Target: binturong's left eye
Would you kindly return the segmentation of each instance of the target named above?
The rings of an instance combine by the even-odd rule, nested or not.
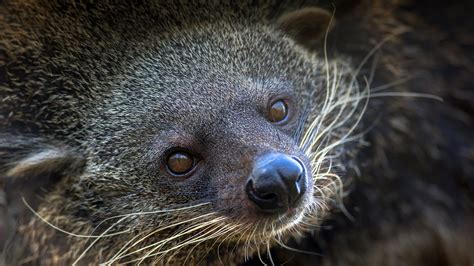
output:
[[[276,123],[285,121],[287,119],[288,115],[288,107],[285,101],[283,100],[277,100],[272,103],[268,112],[268,117],[269,121]]]
[[[196,165],[196,159],[193,155],[186,151],[177,151],[168,155],[167,159],[166,160],[166,164],[168,171],[171,174],[175,176],[184,176],[189,174],[192,172]]]

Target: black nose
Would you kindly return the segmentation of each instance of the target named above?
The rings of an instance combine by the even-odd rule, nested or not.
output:
[[[300,162],[284,154],[276,153],[269,153],[257,158],[250,176],[247,181],[246,187],[246,191],[250,200],[258,206],[263,211],[272,213],[283,212],[295,206],[299,198],[306,192],[306,179],[304,167]]]

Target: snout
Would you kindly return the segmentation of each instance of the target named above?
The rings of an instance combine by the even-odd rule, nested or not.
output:
[[[246,183],[246,192],[250,201],[254,203],[261,211],[271,213],[282,213],[292,208],[295,208],[306,191],[307,181],[306,173],[304,165],[296,158],[280,153],[268,153],[256,158],[252,171]]]

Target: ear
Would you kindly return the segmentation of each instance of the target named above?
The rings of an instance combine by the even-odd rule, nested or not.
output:
[[[38,206],[42,196],[52,190],[61,179],[79,174],[82,172],[85,165],[85,160],[80,154],[65,146],[60,144],[53,144],[43,139],[13,136],[0,134],[0,186],[0,195],[3,195],[3,213],[0,213],[1,220],[3,215],[3,226],[0,220],[0,226],[5,232],[0,232],[0,245],[1,247],[2,237],[7,237],[10,233],[14,232],[12,222],[19,219],[25,219],[33,214],[27,208],[22,200],[25,199],[34,209]]]
[[[16,162],[12,162],[10,168],[6,171],[5,175],[12,180],[23,182],[28,181],[36,181],[35,184],[47,184],[53,181],[50,177],[57,175],[64,175],[76,172],[83,163],[78,154],[76,154],[64,148],[54,147],[45,147],[44,149],[36,150],[32,152],[26,157]]]
[[[328,31],[333,27],[332,14],[323,9],[315,7],[307,7],[284,14],[277,20],[277,26],[284,32],[295,40],[299,44],[309,49],[314,48],[322,40],[326,33]]]
[[[82,170],[85,165],[85,160],[80,154],[62,144],[55,143],[39,138],[35,138],[7,135],[0,135],[0,180],[3,185],[7,198],[11,199],[13,195],[19,195],[29,197],[40,194],[45,191],[52,188],[59,180],[65,177],[77,174]]]

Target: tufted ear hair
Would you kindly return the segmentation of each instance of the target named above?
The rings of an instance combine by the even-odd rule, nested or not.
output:
[[[81,173],[85,165],[85,160],[80,154],[60,144],[53,144],[43,139],[0,134],[0,197],[0,208],[0,230],[5,231],[0,233],[0,246],[5,239],[9,234],[13,233],[11,222],[31,215],[31,212],[24,203],[23,198],[31,206],[35,208],[39,205],[41,197],[50,190],[63,178]]]
[[[78,155],[67,150],[55,147],[47,147],[47,148],[35,151],[34,151],[26,157],[15,162],[11,162],[11,167],[8,168],[4,175],[12,180],[37,181],[34,183],[38,184],[49,183],[51,177],[57,175],[65,175],[77,171],[77,168],[82,165],[82,161],[78,156]]]
[[[30,197],[37,193],[49,189],[64,177],[79,173],[85,165],[85,160],[80,154],[69,148],[61,144],[53,143],[44,139],[38,138],[0,134],[0,180],[7,195],[22,195]]]
[[[314,7],[305,7],[282,15],[277,21],[277,26],[284,32],[295,40],[299,44],[309,49],[313,48],[321,42],[327,31],[328,31],[333,27],[332,14],[325,9]]]

